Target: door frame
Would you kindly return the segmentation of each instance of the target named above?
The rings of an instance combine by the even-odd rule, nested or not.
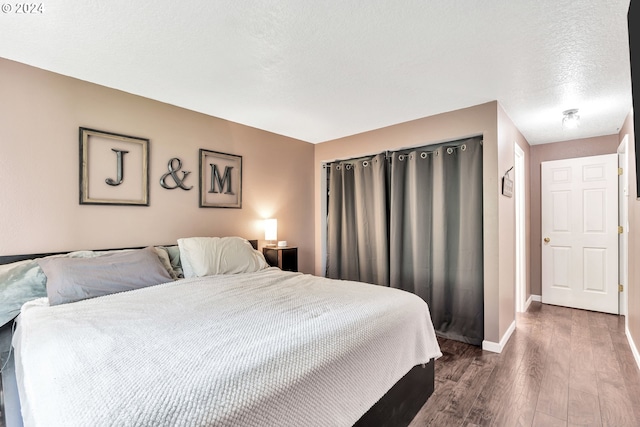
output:
[[[619,293],[619,314],[627,317],[628,309],[628,288],[629,284],[628,277],[628,242],[629,238],[628,213],[629,181],[629,161],[628,157],[629,147],[629,138],[626,133],[617,149],[618,157],[618,166],[622,169],[622,173],[619,177],[618,206],[619,204],[619,225],[623,227],[623,233],[619,235],[619,284],[623,285],[623,291]],[[624,321],[628,321],[626,317]]]
[[[525,312],[527,309],[527,279],[527,265],[526,261],[527,257],[526,242],[526,209],[525,202],[526,198],[525,191],[526,187],[525,180],[525,153],[515,141],[514,146],[515,166],[514,170],[515,174],[515,217],[516,257],[515,308],[516,312]]]

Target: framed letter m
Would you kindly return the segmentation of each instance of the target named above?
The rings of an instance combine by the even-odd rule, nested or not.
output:
[[[199,182],[200,190],[200,207],[238,208],[242,208],[242,157],[224,153],[202,149],[199,149],[200,157],[199,162],[200,178]]]

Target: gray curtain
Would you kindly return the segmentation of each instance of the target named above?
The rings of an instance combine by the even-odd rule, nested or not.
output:
[[[417,294],[429,304],[434,326],[440,336],[481,346],[484,335],[483,277],[482,156],[481,137],[453,143],[379,155],[364,159],[336,162],[329,165],[327,277],[360,281],[399,288]]]
[[[358,281],[389,286],[387,201],[385,154],[329,164],[329,193],[327,227],[327,277],[341,279]]]
[[[435,147],[426,147],[404,153],[393,153],[391,161],[390,186],[390,286],[413,292],[423,298],[429,305],[435,329],[440,336],[481,346],[484,337],[482,207],[482,149],[480,137],[467,140]]]

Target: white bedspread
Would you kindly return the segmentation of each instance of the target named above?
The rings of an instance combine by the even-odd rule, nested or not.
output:
[[[256,273],[190,279],[49,308],[46,298],[24,305],[14,340],[25,425],[30,426],[332,426],[351,426],[412,367],[441,356],[426,303],[418,297],[404,291],[359,283],[332,280],[270,268]]]

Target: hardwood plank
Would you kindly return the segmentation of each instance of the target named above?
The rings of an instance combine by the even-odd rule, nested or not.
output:
[[[640,422],[640,384],[630,384],[626,382],[626,387],[627,395],[632,397],[635,399],[631,400],[633,412],[636,420]],[[625,379],[626,380],[626,376]]]
[[[639,425],[631,407],[625,402],[614,401],[607,398],[599,397],[600,408],[602,420],[602,425],[608,427],[636,427]]]
[[[624,316],[619,316],[610,314],[602,313],[598,313],[603,320],[603,322],[611,331],[615,331],[624,333],[625,325]]]
[[[597,396],[597,381],[595,367],[593,357],[591,336],[589,327],[585,327],[589,316],[583,310],[575,310],[573,318],[574,322],[572,325],[569,387],[584,392]]]
[[[450,395],[450,403],[446,406],[444,410],[440,411],[433,420],[433,424],[445,426],[461,425],[475,402],[480,392],[484,388],[489,377],[494,368],[493,364],[474,360],[469,366]]]
[[[595,369],[582,369],[572,366],[570,369],[569,387],[580,391],[594,395],[598,396],[598,389],[597,378]]]
[[[532,424],[536,409],[537,402],[540,391],[540,386],[541,380],[534,375],[532,377],[523,363],[519,373],[515,381],[516,387],[513,394],[508,396],[501,409],[493,418],[493,425],[506,426],[529,426]]]
[[[581,370],[586,370],[591,371],[595,370],[592,348],[592,343],[587,339],[583,339],[583,336],[572,334],[570,348],[570,362],[571,366]]]
[[[471,411],[468,415],[464,426],[490,426],[496,424],[492,424],[492,414],[486,411],[482,408],[478,406],[474,405]],[[424,424],[421,424],[422,427]]]
[[[621,368],[615,353],[615,350],[600,345],[600,343],[594,342],[592,348],[594,367],[597,372],[604,372],[616,376],[620,374]]]
[[[640,371],[631,351],[626,335],[615,332],[610,333],[615,346],[615,354],[617,358],[621,373],[623,376],[627,385],[640,385]]]
[[[598,397],[598,396],[570,388],[569,393],[568,418],[568,423],[571,424],[585,426],[602,426]]]
[[[535,417],[533,421],[532,427],[563,427],[567,426],[567,422],[546,414],[544,413],[536,412]]]
[[[496,364],[485,386],[478,396],[475,403],[472,408],[467,421],[479,425],[495,425],[494,418],[500,415],[504,408],[509,406],[508,399],[512,396],[515,389],[515,385],[513,379],[517,372],[512,364]]]
[[[620,372],[624,380],[627,395],[636,398],[631,400],[636,420],[640,421],[640,371],[637,365],[628,342],[625,335],[616,331],[611,331],[612,340],[616,347],[616,354],[620,368]]]
[[[614,347],[612,342],[610,333],[610,329],[605,326],[593,326],[590,328],[591,338],[592,342],[600,348],[604,347],[609,351],[613,351]]]
[[[541,387],[536,408],[536,412],[541,412],[559,419],[567,421],[568,405],[568,382],[567,378],[553,374],[549,374],[544,377]]]
[[[450,397],[455,387],[456,383],[449,380],[445,380],[436,383],[434,392],[409,425],[411,427],[415,427],[429,425],[437,415],[441,409],[445,407],[450,401]]]
[[[624,378],[620,372],[614,373],[596,371],[599,395],[608,398],[616,400],[625,398],[626,391]]]
[[[629,395],[624,378],[621,373],[615,374],[608,372],[603,372],[597,371],[600,410],[601,410],[603,425],[616,426],[637,426],[639,425],[635,415],[632,402],[638,404],[636,395],[633,400]]]
[[[502,410],[495,415],[493,420],[495,425],[522,426],[529,426],[532,424],[545,371],[544,368],[551,339],[537,341],[532,341],[520,364],[517,376],[514,382],[516,386],[512,395],[508,396],[509,401],[502,407]]]
[[[482,353],[480,348],[460,342],[449,340],[441,344],[441,350],[443,357],[438,360],[439,369],[436,372],[436,378],[443,380],[450,380],[457,382],[463,374],[465,369],[473,358]]]
[[[607,327],[607,324],[604,318],[601,313],[591,311],[587,311],[589,322],[589,326],[592,327]]]
[[[523,356],[519,371],[525,374],[523,385],[531,387],[534,387],[539,390],[544,374],[544,368],[547,360],[548,352],[548,343],[539,346],[537,343],[532,345],[527,353]]]

